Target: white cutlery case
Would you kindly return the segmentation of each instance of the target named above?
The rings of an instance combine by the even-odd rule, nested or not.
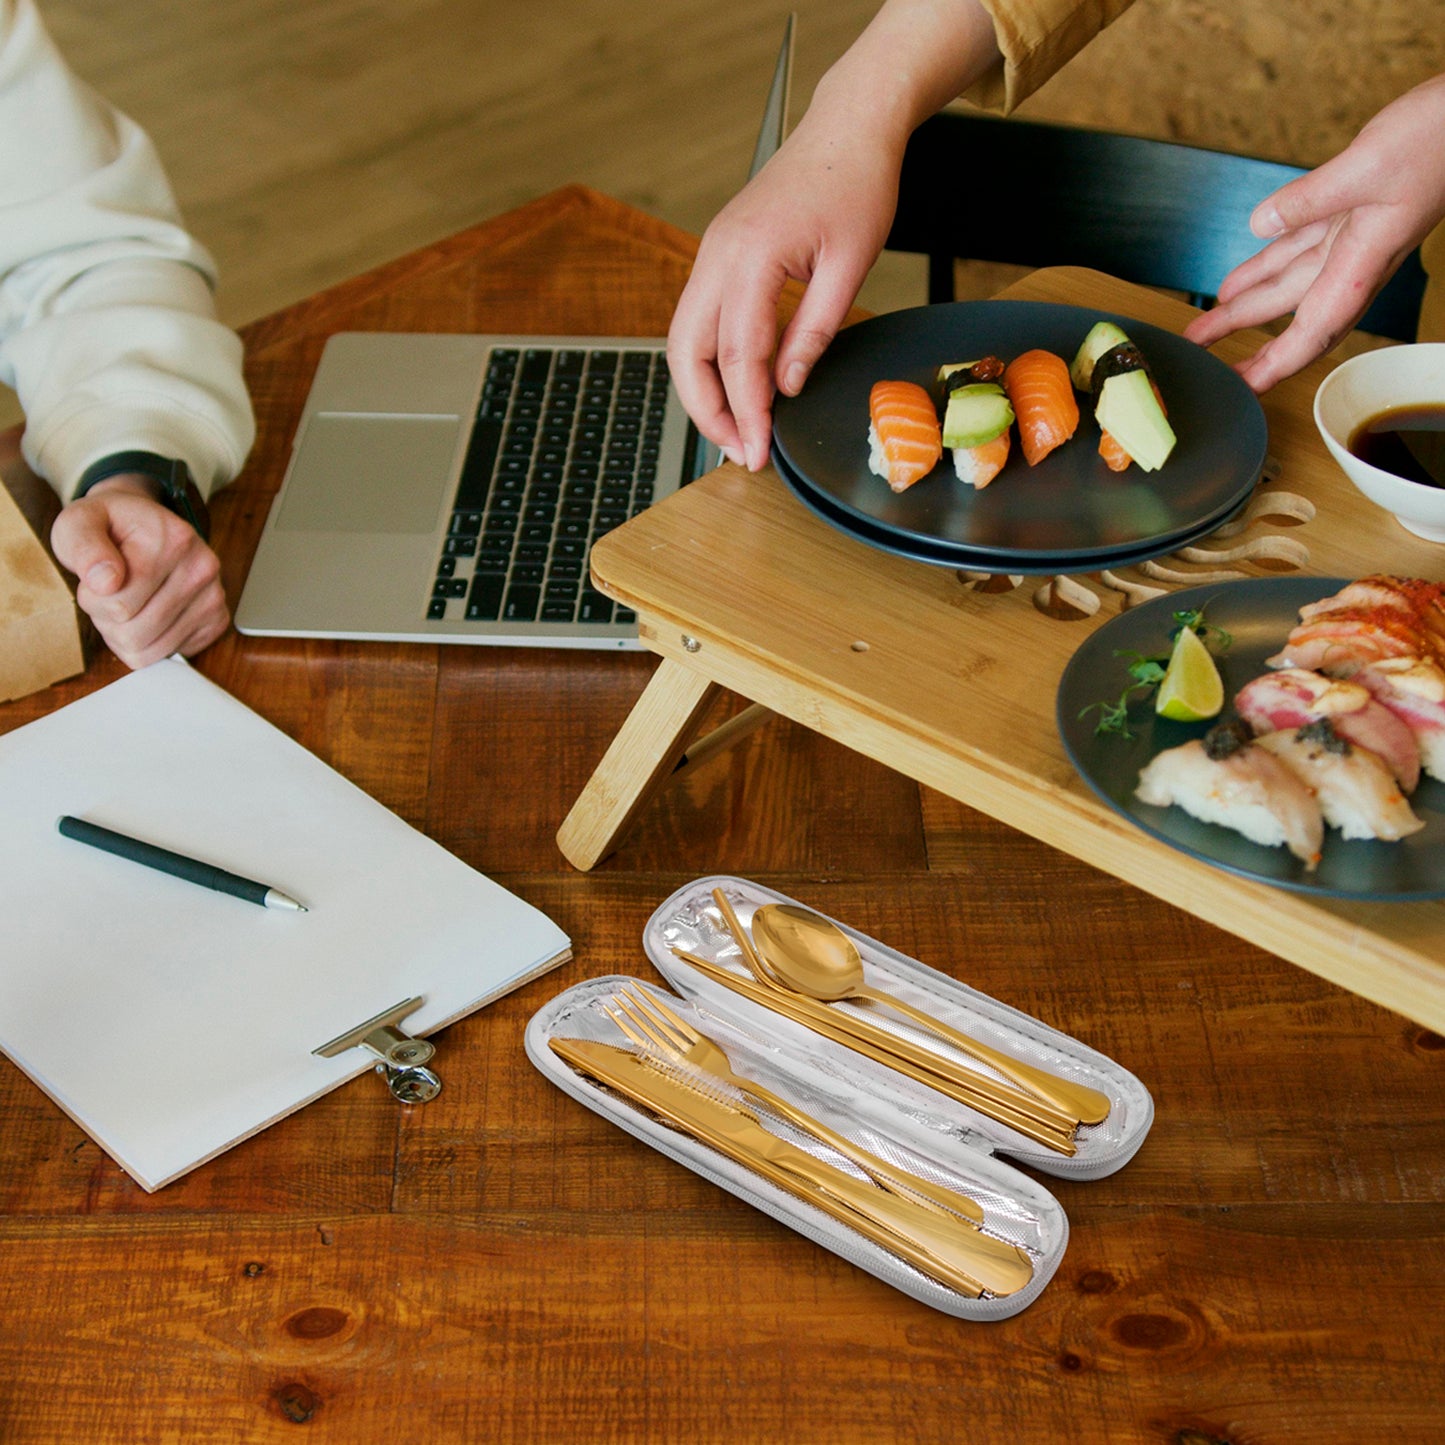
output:
[[[736,877],[708,877],[689,883],[662,903],[644,927],[643,950],[674,993],[651,981],[617,975],[585,981],[547,1003],[529,1022],[524,1043],[530,1060],[558,1087],[636,1137],[919,1301],[962,1319],[995,1320],[1024,1310],[1048,1284],[1065,1252],[1069,1223],[1057,1199],[1015,1164],[1062,1178],[1092,1179],[1118,1171],[1140,1148],[1152,1122],[1154,1103],[1140,1080],[1116,1062],[1035,1019],[832,919],[858,946],[868,983],[925,1010],[939,1021],[1014,1056],[1106,1093],[1111,1107],[1103,1122],[1079,1128],[1069,1157],[946,1095],[727,988],[675,954],[676,946],[749,981],[751,974],[712,894],[721,888],[745,929],[758,906],[797,900]],[[831,1216],[576,1069],[550,1049],[550,1038],[582,1039],[635,1049],[608,1011],[624,988],[652,993],[724,1049],[737,1073],[782,1096],[851,1141],[918,1176],[971,1197],[984,1211],[983,1231],[1024,1249],[1034,1267],[1031,1282],[1007,1296],[973,1298],[935,1279]],[[884,1008],[841,1002],[832,1009],[859,1009],[874,1024],[992,1078],[992,1072],[924,1029]],[[763,1127],[862,1180],[869,1178],[856,1163],[748,1102]],[[718,1096],[743,1099],[731,1086],[719,1084]]]

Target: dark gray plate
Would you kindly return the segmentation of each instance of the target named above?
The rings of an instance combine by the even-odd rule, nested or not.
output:
[[[1049,303],[986,300],[890,312],[840,331],[799,395],[774,402],[774,445],[789,469],[838,511],[903,544],[945,544],[990,554],[1004,570],[1053,571],[1111,565],[1108,558],[1129,552],[1135,560],[1162,554],[1226,516],[1247,498],[1261,474],[1268,435],[1259,400],[1235,372],[1197,345],[1167,331],[1115,314]],[[948,452],[933,473],[899,495],[868,469],[868,394],[878,379],[913,380],[930,388],[938,365],[993,353],[1007,359],[1033,347],[1054,351],[1069,363],[1089,328],[1101,318],[1118,322],[1142,349],[1156,377],[1179,441],[1168,463],[1156,473],[1111,473],[1097,455],[1098,429],[1086,403],[1076,436],[1032,469],[1016,447],[1004,471],[984,490],[957,481]]]
[[[1055,553],[1042,562],[1031,557],[1011,557],[928,539],[908,538],[851,515],[832,502],[828,496],[798,477],[775,450],[772,458],[775,471],[799,500],[825,521],[866,544],[915,561],[969,571],[1046,575],[1092,572],[1105,568],[1119,568],[1158,557],[1162,549],[1156,544],[1075,558]],[[1226,518],[1212,519],[1196,530],[1182,534],[1170,541],[1169,552],[1207,537],[1234,514],[1226,514]]]
[[[1189,589],[1156,599],[1124,613],[1090,635],[1070,660],[1057,693],[1057,721],[1064,748],[1082,777],[1103,801],[1162,842],[1232,873],[1300,892],[1378,902],[1445,898],[1445,784],[1425,777],[1410,800],[1426,827],[1400,842],[1346,840],[1327,827],[1322,859],[1312,874],[1285,849],[1261,846],[1224,827],[1200,822],[1176,807],[1161,808],[1141,803],[1133,794],[1140,771],[1153,755],[1207,732],[1208,723],[1188,724],[1162,719],[1153,712],[1153,694],[1141,694],[1128,711],[1133,739],[1096,734],[1097,702],[1118,700],[1128,682],[1126,653],[1167,654],[1175,610],[1203,607],[1206,620],[1231,632],[1234,644],[1218,659],[1228,698],[1265,669],[1263,660],[1278,650],[1297,618],[1299,607],[1339,591],[1346,579],[1292,578],[1251,580]]]

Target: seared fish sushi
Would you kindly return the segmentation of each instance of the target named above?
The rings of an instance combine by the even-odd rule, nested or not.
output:
[[[1269,752],[1286,765],[1315,796],[1327,824],[1338,829],[1345,838],[1397,841],[1424,828],[1424,823],[1415,815],[1388,767],[1376,753],[1354,745],[1336,731],[1328,718],[1307,725],[1266,734],[1255,740],[1255,746]]]
[[[1370,663],[1356,673],[1353,680],[1368,688],[1376,700],[1397,716],[1412,730],[1419,748],[1422,769],[1437,780],[1445,781],[1445,671],[1436,661],[1420,658],[1394,658]]]
[[[1357,679],[1341,680],[1303,669],[1289,668],[1263,674],[1245,685],[1235,697],[1235,708],[1258,735],[1299,727],[1327,718],[1339,736],[1382,757],[1405,792],[1412,793],[1418,784],[1421,765],[1420,745],[1407,722],[1373,697],[1370,689]]]
[[[1142,802],[1158,806],[1178,806],[1201,821],[1229,828],[1264,846],[1284,846],[1311,871],[1318,865],[1324,836],[1324,817],[1313,792],[1272,753],[1253,744],[1246,725],[1233,721],[1215,726],[1203,737],[1157,754],[1142,770],[1135,794]]]

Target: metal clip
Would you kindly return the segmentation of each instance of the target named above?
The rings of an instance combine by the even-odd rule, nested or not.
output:
[[[428,1102],[440,1092],[442,1082],[432,1070],[422,1067],[435,1055],[435,1046],[427,1040],[402,1033],[396,1026],[400,1020],[420,1006],[424,1000],[414,996],[375,1016],[313,1051],[316,1056],[334,1057],[353,1047],[364,1047],[380,1060],[375,1071],[383,1076],[391,1093],[400,1102],[413,1105]]]

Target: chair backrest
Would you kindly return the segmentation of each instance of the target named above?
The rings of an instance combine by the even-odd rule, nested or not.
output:
[[[945,111],[924,122],[910,138],[902,168],[899,207],[885,248],[929,255],[929,302],[954,300],[954,258],[1045,265],[1084,265],[1141,284],[1184,291],[1197,306],[1211,303],[1224,276],[1264,244],[1249,231],[1249,215],[1264,197],[1305,172],[1294,166],[1167,142],[1071,127]],[[1409,256],[1359,324],[1365,329],[1394,339],[1413,339],[1425,280],[1417,255]]]

